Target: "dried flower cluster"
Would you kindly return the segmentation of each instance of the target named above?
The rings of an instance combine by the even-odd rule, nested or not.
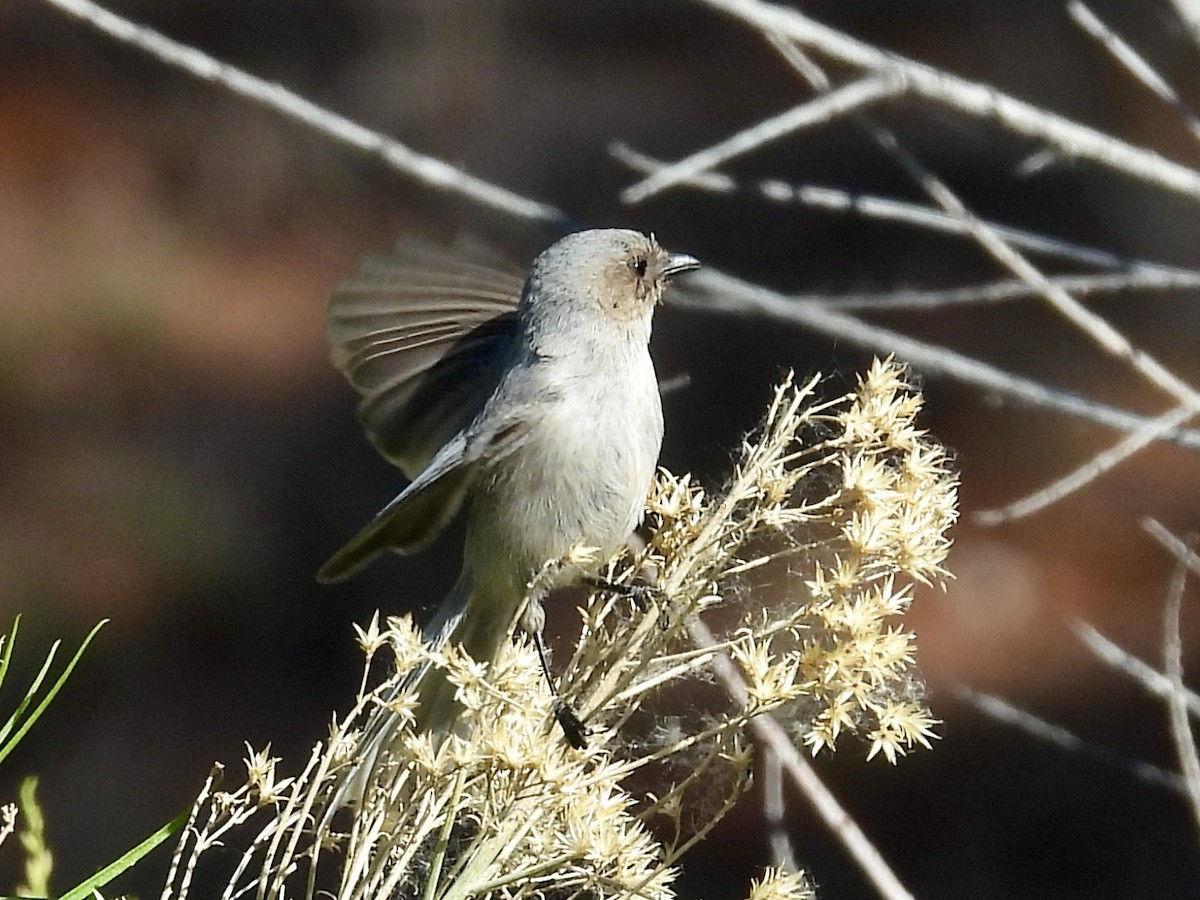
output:
[[[9,803],[0,807],[0,846],[14,831],[16,826],[17,812],[18,812],[16,804]]]
[[[747,900],[814,900],[816,894],[802,873],[782,871],[776,868],[768,868],[761,880],[753,880]]]
[[[551,698],[528,642],[519,638],[488,668],[451,647],[429,648],[407,617],[359,630],[368,663],[383,657],[393,674],[370,690],[367,675],[357,704],[295,778],[277,782],[269,753],[250,754],[248,784],[231,794],[204,792],[179,850],[164,898],[187,896],[202,853],[253,817],[261,821],[222,895],[380,897],[671,897],[676,862],[730,809],[751,774],[752,757],[744,729],[755,715],[778,715],[814,753],[855,731],[892,762],[916,743],[928,746],[933,719],[921,703],[912,636],[896,623],[911,600],[908,583],[941,581],[957,487],[942,450],[913,425],[921,400],[891,361],[875,363],[852,395],[824,403],[814,401],[815,379],[798,388],[789,377],[777,390],[760,431],[747,441],[727,489],[712,497],[689,480],[660,472],[648,502],[649,537],[643,547],[608,562],[605,580],[628,588],[636,602],[614,590],[597,591],[582,605],[582,634],[562,674],[561,692],[592,730],[586,751],[573,751],[556,729]],[[464,710],[457,733],[435,744],[411,726],[416,701],[404,675],[426,664],[444,668]],[[371,765],[353,808],[336,808],[366,737],[398,712],[404,724]],[[801,876],[770,871],[750,892],[754,898],[812,896]],[[722,683],[715,661],[734,660],[744,684]],[[717,640],[695,640],[699,616]],[[584,548],[553,566],[579,564]]]

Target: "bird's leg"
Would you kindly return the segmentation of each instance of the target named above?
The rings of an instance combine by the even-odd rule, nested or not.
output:
[[[552,711],[568,743],[576,750],[583,750],[587,747],[588,728],[570,706],[559,694],[548,661],[548,656],[542,634],[545,620],[545,615],[542,600],[549,591],[534,584],[527,597],[526,604],[520,618],[521,628],[532,637],[544,677],[553,697]]]
[[[555,717],[561,728],[568,743],[576,750],[583,750],[587,747],[588,728],[573,710],[568,703],[559,696],[554,679],[549,666],[547,654],[541,631],[531,633],[542,670],[554,698],[552,708]]]
[[[626,584],[619,584],[597,576],[588,576],[583,580],[586,585],[597,590],[605,591],[619,596],[628,598],[641,612],[649,611],[656,589],[652,585],[644,583],[630,585]]]

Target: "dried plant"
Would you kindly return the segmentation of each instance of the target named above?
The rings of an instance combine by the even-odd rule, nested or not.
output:
[[[789,375],[775,392],[762,426],[743,446],[740,461],[726,489],[712,496],[690,481],[661,471],[648,498],[649,539],[607,563],[608,588],[594,592],[581,607],[582,633],[563,674],[562,695],[587,720],[591,733],[587,750],[575,752],[556,730],[551,697],[529,642],[520,636],[487,668],[452,647],[429,647],[409,618],[374,619],[358,636],[369,662],[358,701],[294,779],[277,780],[269,750],[249,753],[247,783],[231,793],[205,786],[176,855],[163,898],[187,898],[202,857],[212,848],[253,832],[222,896],[316,896],[319,890],[341,898],[506,896],[671,897],[677,862],[732,806],[751,774],[752,754],[745,727],[754,716],[775,714],[815,753],[853,731],[891,762],[917,743],[928,747],[934,721],[921,701],[912,636],[896,622],[910,601],[909,582],[940,583],[955,511],[956,484],[942,449],[913,424],[922,400],[891,361],[875,363],[853,394],[826,403],[815,400],[816,378],[798,387]],[[416,698],[405,675],[424,664],[441,667],[456,687],[463,712],[456,733],[436,743],[412,727]],[[338,810],[329,806],[353,768],[365,735],[398,712],[403,723],[371,768],[357,806]],[[771,872],[751,889],[754,897],[810,897],[802,876]],[[715,685],[714,660],[732,657],[747,684],[744,703]],[[708,646],[695,646],[689,626],[702,615],[718,638]],[[377,660],[387,663],[392,674],[374,689],[368,685]],[[549,567],[579,564],[589,550],[580,549]],[[768,576],[775,596],[764,604]]]
[[[18,811],[16,804],[10,803],[0,806],[0,846],[15,830]]]
[[[776,868],[768,868],[762,879],[753,881],[747,900],[811,900],[817,896],[802,873],[786,872]]]

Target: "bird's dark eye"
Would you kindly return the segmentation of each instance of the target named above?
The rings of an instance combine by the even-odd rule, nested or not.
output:
[[[644,277],[647,269],[647,259],[639,257],[638,258],[632,259],[629,264],[631,269],[633,270],[638,278]]]

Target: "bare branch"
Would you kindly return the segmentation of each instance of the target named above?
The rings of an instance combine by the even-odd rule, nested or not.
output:
[[[977,691],[965,684],[955,687],[955,694],[977,711],[1000,723],[1014,728],[1029,736],[1054,746],[1062,751],[1087,757],[1124,773],[1134,779],[1153,786],[1165,788],[1179,794],[1186,794],[1187,789],[1182,778],[1176,773],[1147,762],[1128,758],[1106,747],[1086,741],[1067,729],[1047,721],[997,696]]]
[[[1200,137],[1200,119],[1179,95],[1137,51],[1099,19],[1091,9],[1079,0],[1071,0],[1067,6],[1068,12],[1080,27],[1104,46],[1107,51],[1139,82],[1171,107],[1181,120],[1192,132],[1194,136]]]
[[[925,311],[964,305],[986,305],[1026,299],[1037,293],[1030,286],[1015,280],[1006,280],[985,284],[938,290],[921,290],[903,289],[892,291],[866,292],[831,295],[811,295],[797,296],[796,300],[818,302],[830,309],[842,311]],[[1051,278],[1051,282],[1076,295],[1113,294],[1129,291],[1174,291],[1200,288],[1200,271],[1181,270],[1173,273],[1142,272],[1138,273],[1088,276],[1067,276]]]
[[[1118,646],[1089,624],[1081,620],[1073,620],[1069,624],[1075,634],[1099,660],[1136,681],[1148,693],[1165,700],[1173,693],[1174,687],[1170,679],[1147,664]],[[1200,695],[1186,690],[1186,704],[1189,714],[1200,720]]]
[[[787,826],[782,764],[778,755],[769,745],[763,745],[760,766],[764,822],[766,827],[773,866],[788,871],[795,871],[799,869]]]
[[[1039,291],[1054,309],[1108,354],[1126,362],[1144,378],[1194,411],[1200,412],[1200,394],[1147,353],[1134,347],[1128,339],[1103,318],[1088,309],[1064,291],[1049,281],[1046,276],[1000,236],[985,222],[973,214],[951,189],[898,144],[894,143],[896,156],[931,197],[949,213],[963,221],[976,241],[999,262],[1021,280]]]
[[[893,132],[864,117],[857,119],[874,139],[945,212],[962,223],[983,249],[1020,279],[1034,288],[1065,318],[1090,338],[1107,353],[1128,362],[1143,377],[1191,408],[1200,411],[1200,394],[1146,353],[1135,349],[1124,335],[1049,280],[988,223],[976,216],[951,189],[899,141]],[[817,84],[825,83],[825,77],[818,67],[806,63],[800,70],[803,78],[818,78]],[[779,46],[777,36],[772,35],[774,45]]]
[[[1179,19],[1191,33],[1193,41],[1200,47],[1200,0],[1171,0]]]
[[[1183,682],[1182,643],[1180,628],[1181,610],[1188,568],[1186,558],[1180,557],[1168,589],[1164,613],[1164,672],[1173,687],[1167,699],[1170,729],[1186,787],[1192,814],[1200,830],[1200,758],[1188,718],[1187,695]]]
[[[1168,530],[1153,518],[1144,518],[1142,522],[1143,528],[1184,565],[1200,577],[1200,557],[1195,550]]]
[[[706,304],[701,308],[741,312],[763,312],[874,349],[895,350],[922,369],[958,378],[970,384],[1040,406],[1064,412],[1126,432],[1142,427],[1146,417],[1111,408],[1002,373],[992,367],[835,313],[822,312],[818,307],[798,305],[762,288],[728,279],[721,282],[725,288],[737,284],[742,301],[752,298],[749,303]],[[46,0],[57,7],[88,22],[98,29],[176,66],[248,97],[282,95],[281,106],[287,108],[289,93],[222,64],[201,53],[109,13],[86,0]],[[432,182],[521,216],[546,219],[562,217],[559,211],[474,178],[441,161],[419,156],[431,164]],[[387,147],[395,144],[352,123],[340,128],[341,118],[314,107],[299,118],[316,120],[316,127],[336,140],[350,139],[359,131],[366,132],[361,143],[366,147]],[[1200,447],[1200,433],[1180,430],[1163,436],[1188,447]],[[410,173],[423,178],[423,170],[419,166]],[[412,152],[401,147],[400,159]],[[238,89],[243,83],[250,86],[245,92]],[[297,97],[302,108],[310,105]],[[516,198],[508,204],[504,198]]]
[[[1009,506],[1001,513],[981,514],[977,519],[985,523],[1032,513],[1080,488],[1153,442],[1157,434],[1180,426],[1200,410],[1200,394],[1149,354],[1134,347],[1123,334],[1052,282],[1022,254],[986,223],[969,210],[955,193],[897,141],[891,132],[880,128],[871,128],[875,137],[936,202],[951,215],[961,220],[979,244],[999,262],[1048,301],[1054,309],[1107,353],[1125,361],[1144,378],[1180,401],[1180,407],[1161,417],[1142,432],[1130,436],[1073,472],[1032,496]]]
[[[87,0],[44,0],[49,4],[89,24],[109,36],[146,52],[173,68],[179,69],[307,126],[342,143],[362,150],[382,160],[389,166],[431,187],[462,195],[497,210],[520,218],[555,222],[566,220],[565,214],[550,205],[529,199],[467,173],[438,159],[422,154],[312,103],[278,84],[263,80],[150,29],[120,17]]]
[[[972,517],[981,524],[996,525],[1030,515],[1077,491],[1160,438],[1164,434],[1174,430],[1195,416],[1198,410],[1195,405],[1184,404],[1148,422],[1141,428],[1116,444],[1096,455],[1080,467],[1032,494],[999,508],[977,511]]]

